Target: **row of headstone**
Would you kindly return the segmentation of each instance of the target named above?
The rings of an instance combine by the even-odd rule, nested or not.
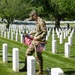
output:
[[[71,31],[71,27],[70,29],[61,29],[57,30],[56,28],[56,32],[59,39],[62,35],[64,40],[67,36],[68,36]]]
[[[53,31],[52,31],[52,53],[56,53],[56,40],[55,40],[55,32],[53,27]],[[60,44],[62,44],[63,43],[63,30],[61,31],[61,29],[59,29],[59,31],[56,29],[56,32],[58,34],[59,33]],[[72,37],[73,37],[73,33],[74,33],[74,28],[71,33],[71,32],[71,29],[69,29],[67,32],[68,32],[68,34],[71,32],[70,36],[68,37],[68,42],[70,44],[71,47],[71,44],[72,44]],[[8,33],[4,32],[4,36],[6,38],[6,34],[8,35],[8,39],[10,36],[9,32]],[[50,28],[47,35],[47,39],[46,40],[48,40],[48,38],[50,34],[51,29]],[[14,37],[13,36],[14,36],[13,32],[11,33],[11,40],[13,40]],[[21,38],[20,41],[21,41],[21,43],[23,42],[23,37],[22,36],[23,34],[20,35],[20,37]],[[16,33],[16,38],[15,39],[16,41],[18,41],[18,33]],[[67,29],[66,29],[67,30]],[[60,31],[60,32],[59,31]],[[3,33],[3,32],[2,32]],[[60,35],[61,34],[61,35]]]
[[[12,51],[12,67],[13,71],[18,72],[19,72],[19,49],[17,48],[13,48]],[[27,59],[27,75],[35,75],[35,58],[32,56],[28,56]],[[8,45],[6,43],[2,45],[3,49],[2,47],[3,53],[3,62],[6,63],[8,62]]]
[[[48,30],[47,28],[47,32],[46,39],[47,41],[50,35],[51,29],[51,28]]]
[[[68,36],[68,41],[69,42],[65,43],[65,57],[70,57],[70,46],[72,46],[72,40],[74,32],[74,28],[72,31],[72,33],[71,31],[69,38]]]
[[[71,31],[70,36],[68,36],[68,41],[69,42],[65,43],[64,48],[64,56],[66,57],[70,57],[70,46],[72,46],[72,40],[74,32],[74,28],[72,31],[69,29],[69,31],[70,33]],[[53,30],[52,39],[52,53],[54,53],[54,55],[57,51],[57,44],[56,43],[54,31]],[[61,34],[60,36],[60,44],[62,44],[63,43],[62,36]],[[69,34],[69,33],[68,32],[68,34]]]
[[[27,25],[23,26],[25,25],[10,25],[9,31],[7,31],[11,34],[12,31],[14,35],[15,34],[18,33],[20,36],[21,32],[23,32],[25,29],[27,32],[32,30],[36,27],[33,25],[34,26],[30,25],[25,26]],[[48,30],[49,29],[48,33],[46,37],[46,40],[48,40],[48,37],[50,34],[51,29],[49,28],[46,29]],[[5,31],[1,30],[1,31],[7,33]],[[54,32],[54,27],[53,29],[53,34]],[[59,31],[61,31],[60,28]],[[6,36],[5,35],[5,37],[6,37]]]
[[[28,25],[28,26],[24,26],[24,25],[23,26],[22,25],[10,25],[9,30],[8,31],[10,34],[12,31],[15,34],[15,33],[21,34],[23,31],[30,31],[30,30],[33,30],[34,26],[31,25],[31,26]],[[2,30],[4,33],[6,30],[2,28],[5,28],[5,25],[2,26],[0,26],[0,33]],[[29,27],[28,27],[29,26]]]
[[[62,44],[63,44],[63,40],[66,39],[66,38],[69,34],[71,31],[71,27],[68,31],[67,29],[65,30],[61,29],[63,30],[59,29],[59,32],[56,28],[56,32],[59,39],[59,43]],[[53,28],[52,40],[55,40],[55,35],[54,30]]]
[[[12,71],[19,72],[19,49],[17,48],[13,48],[12,51],[12,66],[13,64],[12,68],[14,70]],[[35,75],[35,60],[34,56],[28,56],[27,59],[27,75]],[[8,46],[5,42],[5,44],[3,44],[3,62],[6,63],[8,62]],[[62,69],[60,68],[52,68],[51,71],[51,75],[64,75],[64,73]]]
[[[13,70],[17,72],[19,71],[19,49],[17,48],[13,48],[13,54],[12,52],[13,60],[12,58],[13,64]],[[8,46],[5,42],[5,45],[4,43],[2,47],[4,48],[2,48],[3,52],[3,62],[6,63],[8,62]]]
[[[18,41],[22,43],[23,43],[23,34],[20,34],[20,36],[17,32],[15,35],[12,31],[11,33],[9,32],[5,32],[1,31],[1,37],[2,37],[13,40]],[[19,39],[19,37],[20,37],[20,38]]]

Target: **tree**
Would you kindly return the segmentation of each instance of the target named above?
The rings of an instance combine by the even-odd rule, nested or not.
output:
[[[23,19],[28,16],[26,15],[31,8],[28,8],[31,6],[27,3],[25,2],[27,1],[21,0],[0,0],[0,16],[1,18],[5,18],[7,21],[7,27],[8,29],[10,24],[13,20],[14,19]]]
[[[53,16],[54,18],[55,16],[55,27],[59,28],[60,26],[60,20],[65,20],[65,19],[68,20],[72,19],[73,20],[74,19],[75,11],[75,1],[73,0],[49,0],[49,4],[52,10],[50,11]],[[67,18],[68,19],[66,19],[66,18]]]
[[[38,1],[33,3],[36,3],[32,6],[35,6],[37,10],[41,13],[46,17],[51,17],[48,15],[52,15],[55,19],[55,27],[60,28],[60,20],[71,20],[75,19],[74,14],[75,16],[75,1],[73,0],[35,0]],[[38,8],[40,8],[40,12],[39,9]]]

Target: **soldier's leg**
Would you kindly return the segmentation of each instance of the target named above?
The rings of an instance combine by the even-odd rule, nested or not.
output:
[[[37,60],[39,67],[39,72],[38,70],[37,74],[43,74],[43,60],[42,53],[37,52]]]
[[[27,71],[27,56],[31,56],[35,51],[35,48],[32,46],[30,47],[26,50],[25,61],[25,63],[23,68],[19,70],[20,72],[25,71]]]

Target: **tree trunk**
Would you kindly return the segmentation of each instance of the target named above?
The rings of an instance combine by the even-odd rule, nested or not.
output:
[[[58,14],[55,18],[55,28],[60,28],[60,16]]]
[[[7,19],[7,23],[6,27],[9,31],[10,19]]]

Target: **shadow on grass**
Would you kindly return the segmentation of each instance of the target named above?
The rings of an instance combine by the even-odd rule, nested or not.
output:
[[[12,55],[8,55],[8,57],[12,57]]]
[[[2,50],[0,50],[0,53],[2,53]]]
[[[3,49],[1,48],[0,48],[1,51]]]
[[[2,51],[0,49],[0,57],[4,56],[2,55]]]
[[[14,61],[10,60],[9,59],[8,63],[12,63]],[[19,63],[25,63],[25,61],[19,61]]]
[[[3,56],[1,55],[0,55],[1,58]]]
[[[63,54],[65,52],[57,52],[57,54]]]
[[[71,70],[73,71],[65,71],[64,73],[67,75],[75,75],[75,70]]]
[[[71,58],[75,58],[75,56],[70,56]]]
[[[19,63],[25,63],[25,61],[19,61]]]
[[[12,61],[8,61],[8,63],[12,63]]]

